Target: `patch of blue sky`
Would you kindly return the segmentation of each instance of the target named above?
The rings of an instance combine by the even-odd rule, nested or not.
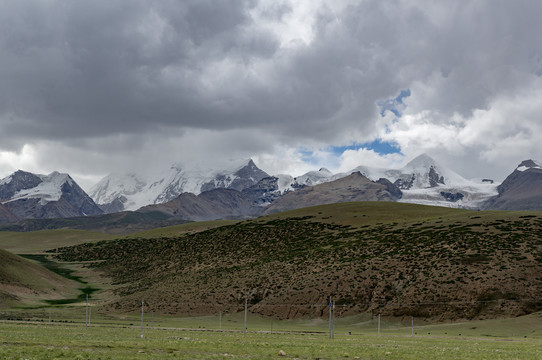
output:
[[[382,139],[376,139],[371,142],[359,144],[353,144],[345,146],[331,146],[325,150],[330,152],[337,158],[347,150],[358,150],[363,148],[368,150],[372,150],[376,153],[380,155],[397,154],[401,154],[401,150],[398,144],[390,142],[382,141]],[[377,104],[380,108],[380,114],[383,118],[388,111],[394,114],[396,118],[396,120],[401,117],[406,105],[402,100],[411,95],[410,89],[400,90],[400,93],[394,98],[378,101]],[[303,148],[302,148],[297,151],[301,154],[303,162],[313,165],[318,165],[319,158],[315,156],[314,152]]]
[[[380,108],[380,115],[385,117],[386,112],[389,111],[394,114],[398,118],[400,118],[406,106],[403,101],[404,98],[409,97],[411,94],[410,88],[405,90],[401,90],[398,96],[394,98],[383,100],[378,101],[377,104]]]
[[[373,140],[375,141],[359,144],[355,144],[344,146],[331,146],[323,150],[333,155],[328,157],[325,165],[333,167],[339,165],[339,158],[346,150],[353,150],[355,151],[361,149],[371,150],[380,155],[397,154],[402,154],[399,145],[395,143],[383,141],[380,139]],[[320,167],[324,164],[319,163],[322,161],[322,157],[317,155],[313,151],[302,148],[297,150],[301,157],[303,162],[316,167]]]
[[[329,149],[335,154],[339,155],[343,154],[346,150],[356,150],[364,148],[368,150],[372,150],[380,155],[386,155],[390,154],[401,153],[401,150],[398,144],[390,142],[382,141],[381,139],[377,139],[371,142],[359,144],[354,144],[346,146],[334,146]]]

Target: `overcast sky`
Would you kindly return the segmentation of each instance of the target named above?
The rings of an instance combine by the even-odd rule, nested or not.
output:
[[[467,177],[492,177],[501,181],[524,158],[542,159],[542,20],[542,2],[537,0],[416,1],[218,0],[155,0],[0,0],[0,178],[18,169],[41,173],[68,172],[86,189],[110,172],[155,172],[175,163],[198,163],[220,168],[230,159],[253,158],[258,166],[271,174],[284,173],[298,174],[322,166],[341,172],[362,164],[398,167],[422,152]]]

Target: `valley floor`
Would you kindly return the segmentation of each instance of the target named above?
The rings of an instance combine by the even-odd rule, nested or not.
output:
[[[5,359],[217,359],[429,359],[538,359],[542,357],[542,339],[539,332],[536,339],[520,337],[521,331],[513,338],[481,336],[472,324],[462,324],[415,327],[417,335],[408,335],[409,328],[397,329],[383,328],[380,336],[374,331],[363,331],[345,332],[345,328],[340,326],[335,331],[335,339],[329,339],[327,331],[321,332],[265,331],[256,329],[263,324],[260,319],[253,329],[244,334],[241,330],[223,330],[185,329],[165,327],[152,327],[146,322],[142,331],[138,323],[126,326],[117,324],[93,324],[86,328],[84,323],[74,323],[70,324],[2,321],[0,325],[0,358]],[[288,328],[293,324],[277,323],[277,327]],[[466,331],[460,337],[456,331]],[[193,326],[199,319],[191,319]]]
[[[248,313],[247,331],[244,335],[244,312],[201,317],[185,317],[148,313],[136,313],[111,315],[101,312],[98,307],[90,308],[87,317],[86,307],[73,305],[56,307],[16,309],[0,311],[0,359],[7,359],[217,359],[273,359],[278,358],[317,359],[538,359],[542,357],[542,314],[538,313],[515,318],[449,323],[431,323],[418,319],[382,318],[378,328],[378,318],[365,314],[335,319],[334,339],[330,339],[328,319],[319,318],[288,320],[273,320]],[[287,355],[279,356],[281,350]]]

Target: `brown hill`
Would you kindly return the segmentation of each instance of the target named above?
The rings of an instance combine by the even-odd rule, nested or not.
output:
[[[265,214],[269,214],[289,210],[325,204],[329,204],[356,201],[395,201],[401,197],[401,191],[394,185],[386,179],[382,179],[377,182],[373,182],[359,172],[355,172],[348,176],[334,181],[300,189],[294,192],[288,193],[275,201],[266,209]]]
[[[12,213],[2,204],[0,204],[0,224],[6,224],[12,222],[17,221],[17,217]]]
[[[8,306],[19,305],[22,303],[38,303],[47,299],[61,299],[77,293],[77,285],[73,282],[62,277],[30,261],[1,249],[0,250],[0,306]]]
[[[173,238],[142,239],[138,238],[82,245],[58,250],[59,258],[66,261],[94,261],[92,267],[104,272],[118,285],[116,292],[118,299],[107,304],[109,311],[135,311],[144,297],[153,311],[198,315],[242,310],[247,296],[251,312],[283,318],[306,316],[317,317],[325,316],[327,299],[332,295],[338,302],[338,314],[343,315],[371,312],[385,315],[425,317],[435,319],[465,319],[514,316],[541,310],[540,295],[542,288],[542,215],[522,212],[480,212],[389,202],[335,204],[296,210]]]
[[[208,191],[197,195],[190,193],[184,193],[173,200],[163,204],[150,205],[142,208],[137,211],[142,213],[151,212],[161,212],[171,216],[172,218],[199,221],[221,219],[230,219],[252,217],[259,215],[262,211],[262,208],[254,204],[252,200],[239,191],[231,189],[220,188]]]

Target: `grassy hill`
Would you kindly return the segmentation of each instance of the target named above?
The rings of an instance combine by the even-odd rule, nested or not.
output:
[[[64,261],[92,261],[91,269],[103,272],[116,284],[116,298],[105,305],[111,311],[129,311],[137,309],[143,297],[156,312],[198,315],[241,310],[247,296],[252,312],[282,318],[325,315],[328,296],[336,298],[338,315],[350,315],[365,312],[381,313],[385,315],[426,317],[437,320],[505,317],[521,315],[542,309],[540,298],[542,285],[542,214],[535,212],[479,212],[399,203],[370,202],[334,204],[296,210],[200,231],[195,230],[178,235],[146,238],[138,237],[98,242],[57,249],[57,257]]]
[[[34,304],[38,304],[47,299],[50,300],[61,299],[72,296],[78,292],[76,283],[58,275],[47,269],[30,261],[0,249],[0,307],[6,308],[7,307]]]
[[[0,247],[13,253],[20,254],[34,254],[41,253],[47,250],[63,246],[67,246],[100,240],[113,239],[114,237],[110,235],[102,233],[82,230],[63,229],[57,230],[45,230],[26,232],[0,231]]]
[[[136,212],[138,211],[126,211],[117,213],[90,216],[86,216],[67,218],[55,218],[27,219],[12,223],[0,225],[0,231],[25,232],[30,232],[42,230],[69,229],[74,229],[92,231],[120,235],[161,227],[185,223],[189,221],[177,219],[171,219],[171,216],[162,212],[156,211]]]

